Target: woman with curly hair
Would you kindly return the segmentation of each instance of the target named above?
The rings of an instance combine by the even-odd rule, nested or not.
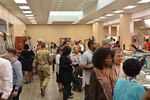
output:
[[[91,73],[90,83],[89,88],[90,95],[89,96],[89,100],[112,100],[113,96],[113,91],[116,80],[115,72],[113,68],[111,67],[112,61],[112,51],[110,49],[106,48],[101,48],[99,49],[94,53],[92,63],[93,61],[94,68],[92,72]]]

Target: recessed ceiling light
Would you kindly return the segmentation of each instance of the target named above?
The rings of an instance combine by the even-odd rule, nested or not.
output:
[[[21,4],[25,3],[26,5],[27,1],[25,0],[14,0],[15,3],[21,3]]]
[[[29,19],[36,19],[33,17],[26,17]]]
[[[59,8],[60,8],[60,6],[56,6]]]
[[[37,24],[36,20],[28,20],[33,24]]]
[[[135,19],[132,21],[141,21],[143,19]]]
[[[64,1],[60,0],[62,1],[58,1],[62,3]]]
[[[87,0],[83,1],[85,3],[88,1],[85,1]]]
[[[30,7],[28,6],[19,6],[20,9],[30,9]]]
[[[150,1],[150,0],[142,0],[137,3],[149,3]]]
[[[98,17],[101,19],[105,19],[107,17]]]
[[[81,3],[81,5],[84,5],[84,3]]]
[[[32,17],[34,15],[25,15],[28,17]]]
[[[94,19],[94,21],[100,21],[100,19]]]
[[[78,8],[81,8],[82,6],[83,5],[79,5]]]
[[[124,11],[122,10],[117,10],[112,13],[122,13]]]
[[[91,24],[96,22],[94,21],[90,21],[85,24]]]
[[[106,14],[105,16],[110,17],[108,16],[113,16],[115,14]]]
[[[130,5],[132,6],[127,6],[122,9],[132,9],[138,6]]]
[[[23,11],[23,13],[33,13],[30,11]]]
[[[62,5],[60,2],[58,5]]]

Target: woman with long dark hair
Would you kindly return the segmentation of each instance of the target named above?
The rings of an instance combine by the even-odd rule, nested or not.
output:
[[[20,55],[22,63],[22,69],[24,72],[24,76],[26,81],[25,84],[27,84],[31,82],[31,77],[32,79],[31,75],[32,77],[32,65],[34,56],[34,52],[30,49],[28,44],[25,44],[24,46],[24,50],[22,51]]]
[[[70,55],[71,51],[71,47],[67,46],[65,46],[62,51],[62,54],[60,58],[60,66],[59,73],[61,81],[61,83],[62,83],[64,87],[63,92],[63,100],[67,100],[68,98],[72,98],[71,95],[72,95],[71,90],[71,85],[72,79],[73,75],[72,77],[73,66],[75,66],[75,63],[73,63],[69,55]]]

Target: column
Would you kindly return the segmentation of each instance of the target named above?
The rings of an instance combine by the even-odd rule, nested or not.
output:
[[[92,25],[93,29],[93,36],[95,37],[96,41],[97,42],[101,42],[105,35],[104,34],[104,28],[103,23],[97,22]]]
[[[110,25],[108,28],[108,33],[110,37],[112,34],[112,27]]]
[[[10,22],[6,21],[6,32],[9,33],[9,23]]]
[[[129,49],[129,47],[131,44],[131,39],[130,26],[131,18],[131,14],[121,14],[120,17],[120,37],[121,47],[126,50],[127,49]]]

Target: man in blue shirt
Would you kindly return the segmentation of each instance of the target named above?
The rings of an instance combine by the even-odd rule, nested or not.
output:
[[[10,47],[7,51],[7,53],[6,57],[11,63],[13,71],[13,87],[12,96],[10,96],[14,99],[12,100],[19,100],[19,96],[21,92],[22,88],[23,75],[22,74],[22,66],[20,62],[18,61],[17,56],[17,51],[15,49],[11,48]]]

